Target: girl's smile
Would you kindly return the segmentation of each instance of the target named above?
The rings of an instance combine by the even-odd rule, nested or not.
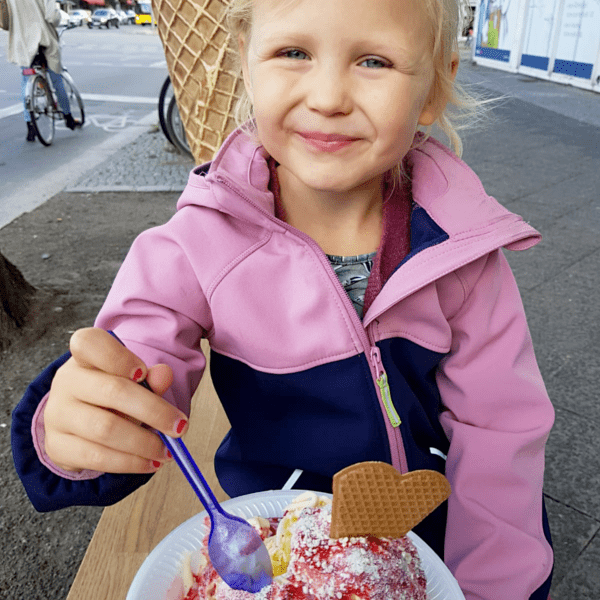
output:
[[[320,152],[336,152],[353,144],[361,139],[359,138],[338,134],[326,134],[321,132],[311,131],[307,131],[305,132],[298,132],[298,135],[312,148]]]

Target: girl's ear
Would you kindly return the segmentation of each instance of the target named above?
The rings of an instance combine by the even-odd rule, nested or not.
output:
[[[238,47],[241,60],[243,80],[246,91],[252,103],[253,103],[253,95],[250,76],[249,71],[247,54],[248,50],[245,38],[243,34],[238,35]]]
[[[435,93],[440,91],[438,86],[434,83],[428,99],[419,117],[419,124],[426,127],[431,126],[443,112],[448,102],[448,97],[441,97]],[[455,80],[459,64],[459,54],[454,51],[451,55],[450,63],[448,67],[448,76],[451,81]]]

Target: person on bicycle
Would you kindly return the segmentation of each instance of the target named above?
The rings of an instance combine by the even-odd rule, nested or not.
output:
[[[72,117],[68,98],[63,85],[61,57],[59,39],[56,29],[60,21],[60,13],[55,0],[8,0],[8,6],[11,17],[11,23],[8,40],[8,60],[22,67],[29,67],[40,50],[43,54],[48,66],[48,72],[55,90],[60,108],[64,114],[67,127],[72,130],[81,124]],[[21,89],[24,106],[24,118],[28,127],[27,141],[35,141],[35,134],[25,102],[25,94],[28,77],[22,75]]]

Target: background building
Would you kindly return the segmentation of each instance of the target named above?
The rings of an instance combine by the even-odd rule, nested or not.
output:
[[[478,64],[533,76],[600,92],[600,0],[479,0],[474,21],[474,30],[473,58]]]

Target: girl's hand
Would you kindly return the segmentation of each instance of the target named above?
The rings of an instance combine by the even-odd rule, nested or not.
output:
[[[77,330],[70,340],[71,358],[56,372],[44,414],[45,438],[45,449],[48,456],[57,466],[69,471],[87,469],[111,473],[152,473],[170,457],[162,441],[150,428],[158,430],[173,437],[180,437],[187,429],[187,416],[160,397],[172,383],[172,371],[167,365],[156,365],[149,370],[141,360],[106,331],[96,328]],[[156,393],[151,392],[138,384],[144,377]]]

